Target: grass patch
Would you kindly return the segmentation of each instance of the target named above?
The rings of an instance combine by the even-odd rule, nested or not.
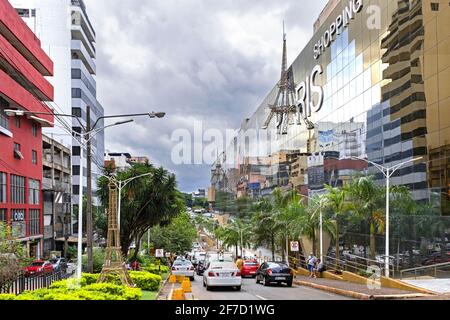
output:
[[[156,300],[157,294],[159,292],[153,291],[144,291],[143,289],[142,293],[142,297],[141,300]]]

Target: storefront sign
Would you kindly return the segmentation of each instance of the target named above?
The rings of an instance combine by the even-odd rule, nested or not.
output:
[[[313,69],[310,76],[306,77],[305,81],[302,81],[296,88],[297,102],[298,118],[297,123],[300,123],[302,116],[304,120],[310,117],[312,110],[319,112],[322,107],[324,99],[324,92],[321,86],[316,85],[316,81],[317,75],[321,75],[323,73],[323,69],[321,65],[316,65]],[[314,95],[316,95],[316,102],[314,102]]]
[[[298,252],[299,250],[299,242],[297,241],[294,241],[290,242],[291,251],[294,252]]]
[[[325,32],[318,42],[314,46],[314,58],[318,59],[325,50],[336,40],[336,36],[342,33],[343,30],[348,27],[349,23],[354,19],[355,15],[361,11],[363,7],[363,0],[350,0],[348,5],[344,9],[343,11],[329,27]]]

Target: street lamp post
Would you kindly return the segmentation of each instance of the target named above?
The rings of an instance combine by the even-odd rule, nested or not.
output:
[[[405,165],[409,163],[417,161],[423,159],[423,157],[412,159],[398,164],[391,167],[386,167],[364,158],[351,157],[356,160],[361,160],[373,165],[381,172],[382,172],[386,179],[386,211],[385,234],[386,238],[385,239],[385,277],[390,278],[390,265],[389,261],[390,255],[389,248],[390,226],[390,179],[396,171]]]
[[[322,209],[323,205],[322,201],[318,201],[313,198],[310,197],[302,194],[299,195],[306,198],[309,200],[310,200],[315,203],[319,206],[318,210],[319,210],[319,238],[320,245],[319,243],[320,251],[320,258],[322,262],[323,260],[323,216]]]
[[[82,168],[83,156],[83,137],[88,142],[99,132],[109,127],[127,123],[131,121],[118,122],[112,125],[105,126],[96,130],[92,130],[88,132],[86,132],[86,129],[81,122],[80,118],[76,116],[68,114],[59,114],[44,112],[34,112],[19,110],[8,109],[3,111],[9,116],[22,116],[31,114],[34,115],[51,115],[59,117],[68,117],[76,119],[80,125],[85,131],[85,134],[79,134],[80,137],[80,163]],[[82,194],[83,188],[83,174],[81,174],[80,177],[79,203],[78,206],[78,232],[77,255],[77,277],[79,281],[81,279],[82,267],[82,230],[83,208],[83,198]],[[72,136],[74,134],[78,134],[77,132],[72,131],[65,127],[61,127]],[[37,118],[33,116],[35,120],[39,120],[44,121],[44,119]],[[54,123],[49,123],[50,125],[54,125]]]
[[[88,266],[88,270],[91,274],[93,271],[93,254],[92,249],[93,235],[92,212],[92,163],[91,144],[90,140],[89,133],[87,133],[88,137],[87,150],[88,153],[87,158],[87,224],[87,246]],[[87,117],[86,121],[87,123],[86,127],[93,131],[101,120],[114,118],[147,116],[151,118],[162,118],[165,116],[164,112],[141,113],[129,114],[124,114],[104,116],[98,117],[95,123],[91,127],[90,108],[91,107],[87,106]],[[120,235],[120,210],[121,198],[119,193],[118,215],[118,219],[119,223],[118,226]]]

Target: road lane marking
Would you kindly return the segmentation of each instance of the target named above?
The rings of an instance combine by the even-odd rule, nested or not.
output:
[[[255,295],[256,297],[262,300],[269,300],[261,296],[257,295]]]

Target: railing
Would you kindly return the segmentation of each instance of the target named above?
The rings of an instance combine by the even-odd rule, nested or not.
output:
[[[69,278],[72,275],[62,271],[54,272],[50,274],[44,274],[36,276],[27,277],[23,274],[21,274],[14,280],[9,281],[5,283],[0,283],[0,294],[5,293],[13,294],[18,295],[26,291],[32,291],[43,288],[48,288],[53,282]]]
[[[359,274],[363,273],[364,274],[368,272],[369,268],[375,267],[379,268],[381,273],[384,274],[385,266],[384,262],[377,261],[354,255],[348,255],[344,256],[341,256],[345,259],[337,259],[334,257],[328,256],[324,256],[324,264],[329,271],[333,271],[338,272],[343,271],[347,271]],[[295,269],[301,267],[307,270],[307,258],[299,252],[296,257],[289,257],[289,266]],[[392,275],[394,271],[394,266],[390,264],[390,271]]]
[[[403,279],[405,273],[414,273],[414,279],[417,279],[418,276],[422,276],[431,275],[426,272],[429,271],[429,270],[433,272],[432,275],[435,279],[441,277],[439,276],[450,277],[450,261],[446,263],[442,263],[433,265],[400,270],[400,279]],[[449,270],[445,271],[442,271],[438,269],[448,268]]]

